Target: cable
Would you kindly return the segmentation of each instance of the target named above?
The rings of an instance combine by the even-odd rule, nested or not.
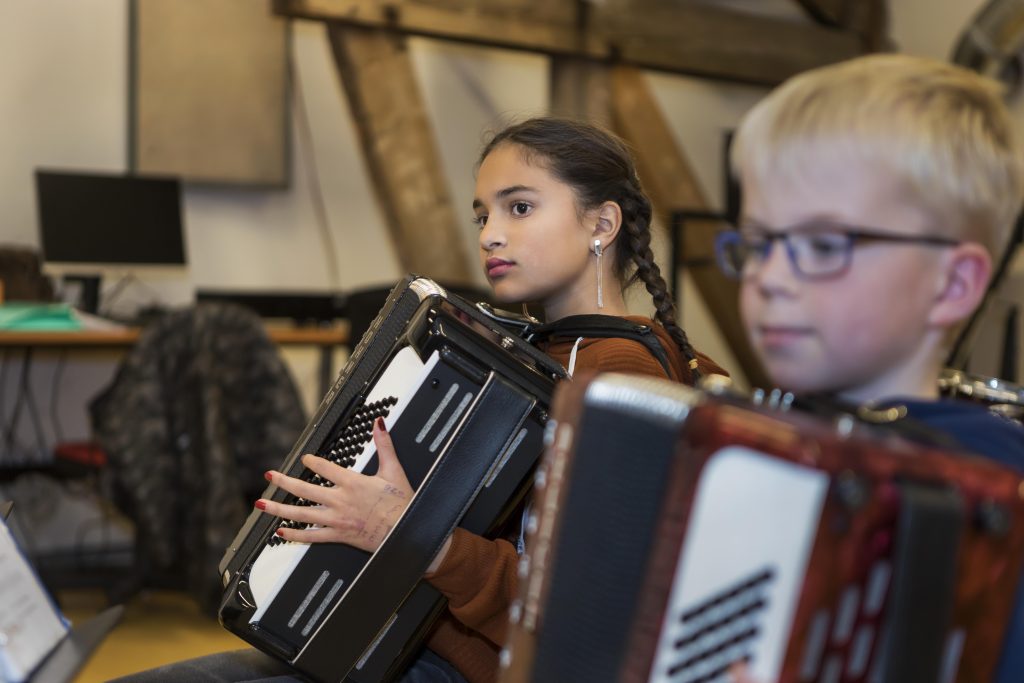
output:
[[[64,434],[59,415],[57,398],[61,380],[65,366],[66,354],[66,350],[62,349],[59,353],[57,359],[51,384],[49,411],[53,427],[54,434],[58,443],[64,442]]]
[[[309,178],[312,202],[325,252],[325,259],[331,288],[337,291],[340,287],[340,280],[336,249],[325,203],[315,154],[309,117],[305,104],[303,90],[299,70],[295,67],[294,38],[288,42],[290,47],[287,58],[287,67],[290,79],[294,85],[292,92],[292,101],[297,120],[298,139],[302,152],[306,173]]]

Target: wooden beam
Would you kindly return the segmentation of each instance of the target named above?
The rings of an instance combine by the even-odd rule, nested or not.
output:
[[[859,36],[862,48],[868,52],[893,49],[893,43],[888,34],[888,0],[794,0],[811,18],[820,24],[842,30]]]
[[[889,14],[887,0],[845,0],[845,10],[842,20],[842,24],[845,29],[860,36],[862,47],[866,52],[893,50],[894,44],[888,32],[889,26]]]
[[[846,0],[793,0],[811,19],[822,25],[833,27],[838,27],[842,25],[842,20],[844,12]]]
[[[612,73],[612,108],[616,131],[630,143],[636,154],[640,176],[658,214],[667,226],[669,214],[675,210],[706,211],[710,209],[686,156],[676,143],[658,105],[640,71],[627,67],[616,67]],[[737,285],[712,269],[693,269],[691,275],[710,312],[734,354],[741,369],[752,386],[768,387],[770,383],[748,341],[739,316]],[[691,256],[713,254],[714,234],[707,230],[689,230],[686,234],[685,252]]]
[[[566,57],[555,57],[550,60],[550,111],[552,115],[587,121],[606,127],[612,126],[611,106],[610,67],[606,64]]]
[[[856,56],[864,51],[859,34],[721,8],[714,5],[697,2],[681,4],[642,0],[626,2],[579,3],[572,0],[299,0],[273,0],[274,11],[285,16],[338,22],[365,27],[384,28],[401,33],[606,62],[733,81],[771,85],[801,71]]]
[[[432,129],[403,37],[393,32],[329,23],[327,29],[342,85],[347,97],[376,193],[403,269],[448,283],[461,284],[471,282],[470,265],[447,187]]]

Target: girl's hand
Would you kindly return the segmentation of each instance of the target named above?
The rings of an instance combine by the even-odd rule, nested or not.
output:
[[[399,461],[382,419],[378,418],[373,427],[373,437],[377,450],[379,468],[376,475],[368,476],[339,466],[321,457],[307,454],[302,457],[303,464],[310,470],[333,483],[334,487],[322,487],[271,470],[266,476],[269,481],[295,496],[320,505],[310,506],[287,505],[266,499],[257,500],[255,506],[268,514],[321,527],[312,529],[297,529],[281,528],[276,532],[283,540],[309,543],[326,542],[340,542],[371,552],[375,551],[400,517],[411,499],[413,492]]]

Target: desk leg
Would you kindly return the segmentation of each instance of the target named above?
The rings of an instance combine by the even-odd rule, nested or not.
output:
[[[32,348],[25,348],[18,383],[18,391],[16,395],[14,409],[6,428],[6,432],[4,436],[6,457],[12,460],[16,460],[17,431],[23,406],[27,409],[34,433],[37,453],[30,460],[37,460],[46,456],[46,441],[31,384]]]

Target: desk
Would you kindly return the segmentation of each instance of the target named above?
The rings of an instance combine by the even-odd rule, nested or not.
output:
[[[26,405],[36,433],[36,440],[41,444],[45,441],[38,412],[29,384],[28,371],[33,351],[37,349],[66,350],[105,349],[127,350],[136,343],[142,332],[141,328],[130,327],[106,330],[48,331],[0,331],[0,350],[24,350],[21,384],[25,400],[17,402],[5,440],[6,444],[5,450],[10,450],[22,406]],[[266,330],[271,340],[282,346],[314,346],[320,348],[320,357],[318,377],[320,396],[326,395],[333,381],[333,353],[336,347],[347,345],[349,341],[348,326],[314,327],[298,327],[279,325],[267,325]],[[0,425],[0,436],[4,431],[4,425]]]
[[[102,330],[54,331],[0,331],[0,348],[20,348],[30,352],[35,348],[66,349],[85,348],[129,348],[136,343],[141,333],[141,328],[131,327],[122,329]],[[267,326],[266,330],[271,340],[282,346],[317,346],[321,352],[319,375],[320,395],[326,394],[333,379],[332,355],[335,347],[349,344],[348,328],[342,326],[318,327]]]

